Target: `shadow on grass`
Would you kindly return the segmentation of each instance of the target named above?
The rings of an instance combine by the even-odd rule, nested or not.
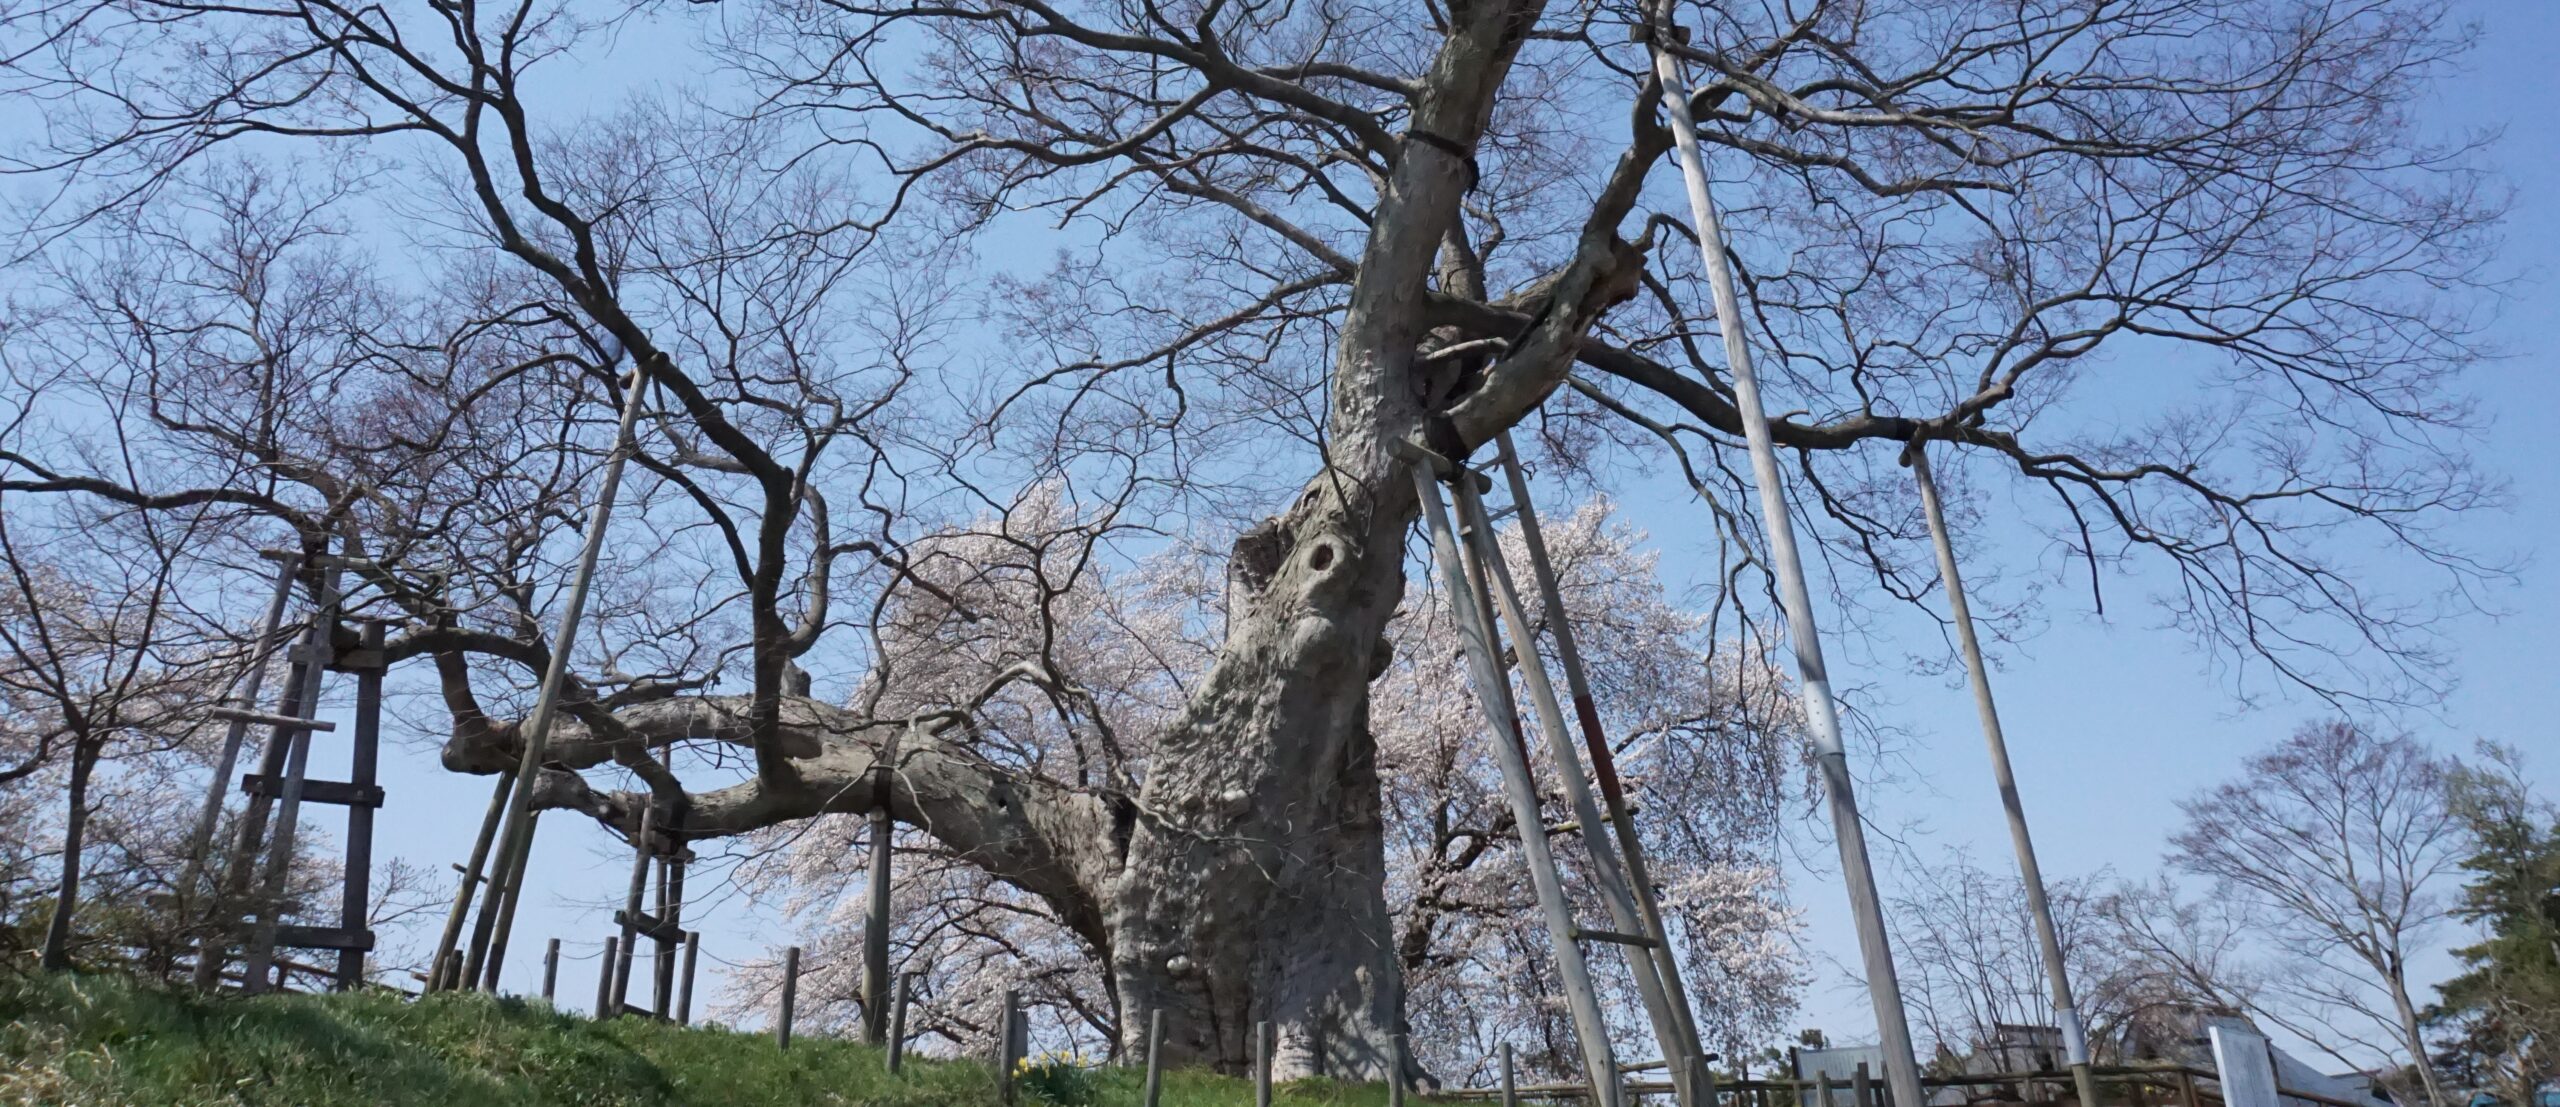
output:
[[[414,1001],[389,993],[215,999],[110,974],[16,975],[0,973],[0,1103],[79,1104],[85,1107],[873,1107],[986,1107],[998,1098],[984,1063],[913,1058],[900,1075],[888,1074],[881,1051],[833,1038],[805,1037],[783,1052],[768,1036],[713,1028],[684,1029],[634,1018],[599,1023],[530,1001],[451,993]],[[1250,1083],[1201,1071],[1167,1072],[1163,1107],[1243,1107],[1253,1102]],[[1283,1085],[1276,1100],[1285,1107],[1383,1107],[1384,1088],[1317,1080]],[[1137,1107],[1141,1075],[1124,1068],[1095,1071],[1096,1107]]]

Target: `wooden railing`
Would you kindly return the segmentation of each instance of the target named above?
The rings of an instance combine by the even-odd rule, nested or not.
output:
[[[2095,1067],[2091,1073],[2105,1107],[2223,1107],[2216,1072],[2171,1063]],[[1719,1082],[1715,1088],[1714,1107],[1887,1107],[1882,1080],[1860,1081],[1851,1076],[1834,1076],[1822,1084],[1812,1080],[1764,1079]],[[1986,1101],[2031,1104],[2067,1103],[2073,1075],[2066,1070],[1978,1074],[1923,1079],[1923,1089],[2013,1089],[2015,1094],[1967,1094],[1967,1103]],[[1520,1102],[1556,1102],[1588,1098],[1587,1085],[1554,1083],[1516,1086],[1512,1093]],[[2325,1107],[2377,1107],[2374,1103],[2348,1100],[2301,1090],[2278,1088],[2283,1099]],[[1443,1091],[1438,1098],[1457,1101],[1501,1101],[1499,1088],[1471,1088]],[[1630,1081],[1626,1088],[1632,1096],[1669,1096],[1674,1088],[1666,1081]],[[2121,1097],[2107,1094],[2112,1087]]]

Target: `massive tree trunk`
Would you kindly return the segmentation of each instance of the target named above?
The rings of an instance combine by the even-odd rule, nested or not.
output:
[[[1382,803],[1369,716],[1369,681],[1385,668],[1383,631],[1404,593],[1405,536],[1419,508],[1396,444],[1416,440],[1461,453],[1515,422],[1560,384],[1593,320],[1631,293],[1642,255],[1615,233],[1668,137],[1639,110],[1631,143],[1587,218],[1574,258],[1513,302],[1453,313],[1450,289],[1469,302],[1483,294],[1455,212],[1476,176],[1472,152],[1537,3],[1519,0],[1462,8],[1420,86],[1360,260],[1333,365],[1326,463],[1287,509],[1238,538],[1231,553],[1228,636],[1178,722],[1159,738],[1139,794],[1077,788],[995,766],[938,730],[909,734],[904,720],[871,719],[805,698],[701,697],[603,711],[583,710],[555,739],[537,799],[632,828],[643,795],[594,793],[571,771],[611,760],[646,770],[640,750],[680,738],[713,737],[786,757],[787,767],[721,791],[684,796],[654,777],[659,802],[682,802],[685,835],[735,834],[823,812],[865,812],[881,791],[867,785],[890,756],[892,817],[926,831],[988,872],[1040,896],[1108,961],[1128,1048],[1140,1044],[1149,1010],[1164,1011],[1171,1059],[1241,1069],[1257,1021],[1277,1027],[1279,1076],[1387,1077],[1393,1036],[1403,1029],[1403,993],[1384,889]],[[390,652],[445,652],[457,733],[445,760],[459,771],[495,772],[516,761],[515,727],[479,718],[446,637],[428,633]],[[1433,358],[1426,351],[1452,339],[1494,337],[1493,356]]]
[[[1368,682],[1382,667],[1382,630],[1403,594],[1403,532],[1414,506],[1381,464],[1341,482],[1360,502],[1346,503],[1329,483],[1312,484],[1295,509],[1240,540],[1229,573],[1239,596],[1219,661],[1190,703],[1184,723],[1160,741],[1107,905],[1112,967],[1134,1047],[1148,1009],[1163,1008],[1175,1050],[1233,1065],[1249,1054],[1251,1026],[1266,1019],[1280,1028],[1276,1067],[1286,1074],[1385,1075],[1403,1001],[1386,904],[1380,792],[1368,715]]]

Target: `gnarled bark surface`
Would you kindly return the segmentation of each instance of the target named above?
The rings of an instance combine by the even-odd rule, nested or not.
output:
[[[788,753],[788,771],[686,799],[685,834],[734,834],[820,813],[868,811],[874,770],[892,773],[892,815],[1045,900],[1108,960],[1127,1035],[1143,1035],[1143,1011],[1164,1010],[1173,1058],[1241,1067],[1257,1020],[1276,1024],[1279,1074],[1383,1078],[1403,1016],[1397,955],[1384,896],[1385,865],[1375,747],[1367,728],[1369,681],[1383,666],[1381,634],[1404,594],[1405,536],[1418,511],[1396,444],[1407,440],[1465,451],[1514,423],[1561,384],[1593,320],[1628,295],[1642,260],[1616,232],[1664,138],[1646,116],[1584,228],[1580,250],[1515,311],[1491,321],[1508,334],[1478,335],[1447,325],[1431,287],[1435,278],[1481,285],[1481,276],[1439,271],[1475,171],[1471,152],[1538,4],[1514,1],[1462,10],[1416,93],[1411,137],[1403,141],[1356,275],[1333,371],[1328,463],[1287,510],[1238,538],[1232,554],[1229,634],[1135,795],[1080,789],[1011,772],[934,735],[905,739],[905,720],[872,719],[805,699],[787,699],[760,744],[754,697],[674,699],[611,713],[593,709],[551,742],[559,770],[600,764],[621,748],[707,735]],[[511,725],[461,726],[445,760],[453,769],[489,773],[511,763],[518,748]],[[539,798],[632,827],[640,796],[597,796],[564,770],[545,777]],[[1432,347],[1471,337],[1497,337],[1497,357],[1431,359]]]

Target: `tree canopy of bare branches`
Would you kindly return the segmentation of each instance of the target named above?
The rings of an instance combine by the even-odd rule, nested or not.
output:
[[[1740,428],[1675,205],[1656,202],[1668,145],[1632,7],[1489,0],[1446,5],[821,1],[750,3],[701,49],[721,74],[703,93],[594,110],[565,88],[627,31],[683,14],[554,0],[371,7],[326,0],[22,0],[0,10],[0,88],[45,110],[6,166],[45,185],[22,242],[48,322],[13,344],[0,490],[205,527],[195,557],[245,567],[254,545],[350,546],[372,561],[353,606],[398,623],[388,657],[429,661],[452,720],[447,765],[490,773],[516,760],[521,715],[627,365],[649,372],[634,525],[619,529],[539,799],[630,828],[648,803],[683,837],[723,838],[874,805],[1052,915],[1089,950],[1118,1010],[1167,1009],[1177,1053],[1240,1065],[1256,1020],[1284,1027],[1284,1073],[1380,1074],[1405,1014],[1377,704],[1417,506],[1395,449],[1409,440],[1458,456],[1527,421],[1547,470],[1596,481],[1631,460],[1683,474],[1720,523],[1722,590],[1702,640],[1754,640],[1745,620],[1768,607],[1757,534],[1733,513]],[[2410,115],[2463,36],[2432,0],[1805,0],[1777,6],[1677,5],[1707,133],[1794,483],[1843,587],[1916,595],[1916,515],[1881,489],[1901,443],[1944,438],[1978,481],[2035,491],[2043,527],[2079,560],[2164,567],[2168,619],[2231,660],[2349,699],[2421,696],[2435,680],[2426,614],[2499,570],[2441,542],[2433,526],[2495,494],[2459,453],[2468,300],[2496,208],[2460,144],[2430,145]],[[1208,647],[1154,663],[1132,733],[1115,722],[1113,675],[1072,665],[1060,615],[1103,568],[1181,544],[1224,562]],[[2061,419],[2073,387],[2101,378],[2166,381],[2158,412],[2116,424]],[[2430,569],[2440,594],[2377,593],[2335,545],[2349,537]],[[1046,225],[1054,262],[1025,264],[1014,241]],[[1007,580],[1000,611],[953,582]],[[1045,721],[1006,717],[1029,691]]]

